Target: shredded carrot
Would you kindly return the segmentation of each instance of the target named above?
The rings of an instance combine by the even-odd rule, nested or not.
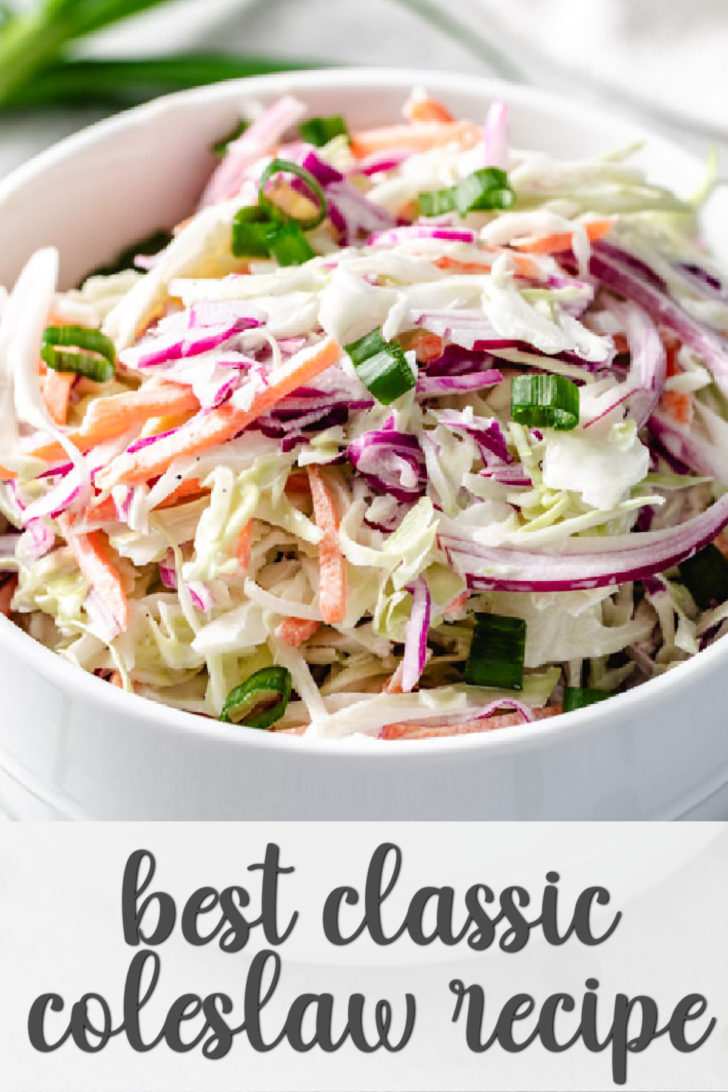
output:
[[[305,472],[292,472],[288,477],[286,482],[285,489],[285,493],[297,493],[306,494],[310,492],[310,488],[308,476]]]
[[[523,723],[523,718],[516,712],[500,714],[483,719],[466,721],[455,725],[418,725],[407,722],[388,724],[382,731],[379,738],[387,740],[419,740],[431,738],[444,738],[450,736],[479,733],[512,726]],[[537,720],[548,718],[563,713],[561,705],[533,711]],[[276,733],[297,737],[303,736],[306,730],[306,724],[284,729],[279,729]],[[389,692],[397,693],[396,689]]]
[[[199,403],[191,388],[170,382],[144,386],[138,390],[96,399],[90,403],[80,429],[74,433],[69,433],[69,438],[81,451],[87,451],[101,443],[143,426],[150,417],[179,414],[199,409]],[[26,454],[49,462],[66,458],[66,453],[59,443],[55,442],[37,448]]]
[[[443,613],[447,615],[457,613],[465,606],[470,594],[468,590],[465,590],[454,598],[444,609]]]
[[[417,202],[411,199],[405,202],[396,209],[396,217],[401,220],[410,221],[417,219],[418,212],[417,207]]]
[[[688,425],[692,422],[693,414],[692,395],[688,392],[680,392],[672,390],[664,390],[660,399],[660,405],[678,425]],[[659,332],[666,352],[666,379],[682,373],[678,359],[678,355],[682,344],[681,340],[669,330],[661,328]]]
[[[100,530],[84,534],[72,534],[73,517],[63,513],[58,519],[59,528],[65,536],[69,547],[73,554],[86,581],[101,597],[123,629],[127,628],[129,615],[129,605],[121,575],[115,561],[115,556],[106,534]]]
[[[116,484],[139,484],[163,473],[174,459],[186,455],[193,456],[227,441],[240,432],[284,397],[338,361],[342,351],[334,339],[327,338],[311,349],[304,350],[288,362],[263,390],[256,394],[249,409],[244,411],[227,402],[204,416],[198,417],[171,435],[132,454],[125,452],[97,474],[96,481],[100,488],[107,489]]]
[[[617,355],[624,355],[629,353],[629,343],[625,335],[621,333],[616,333],[613,337],[614,344]]]
[[[445,256],[437,259],[432,263],[437,267],[454,273],[471,274],[489,274],[492,269],[492,263],[468,262]],[[507,251],[511,258],[514,270],[518,276],[539,279],[541,272],[537,264],[527,256],[514,251]],[[494,257],[499,253],[504,253],[503,249],[492,251]]]
[[[520,250],[531,253],[542,254],[549,254],[570,250],[572,246],[572,233],[565,232],[544,236],[532,236],[524,237],[512,241],[511,245]],[[595,242],[607,235],[615,223],[614,217],[583,221],[587,236],[591,242]]]
[[[209,494],[210,490],[203,487],[200,481],[196,478],[191,478],[183,482],[154,508],[161,510],[175,507],[182,502],[188,502],[199,499]]]
[[[254,519],[249,519],[238,535],[236,546],[236,557],[238,561],[241,573],[244,575],[249,568],[253,527]]]
[[[713,543],[720,551],[724,557],[728,558],[728,531],[725,530],[720,532],[713,541]]]
[[[444,348],[443,340],[439,336],[423,330],[416,332],[411,339],[410,346],[415,352],[417,361],[421,363],[427,363],[438,358],[442,355]]]
[[[376,153],[398,149],[405,149],[415,152],[422,152],[456,142],[464,148],[473,147],[482,137],[482,131],[473,122],[463,121],[446,123],[432,121],[414,125],[395,125],[356,132],[352,135],[351,144],[352,153],[359,159]]]
[[[404,667],[404,662],[400,661],[395,671],[387,681],[382,689],[382,693],[402,693],[402,679]]]
[[[668,390],[663,392],[660,400],[660,404],[675,422],[681,425],[689,425],[692,420],[692,400],[690,392],[680,392],[672,390]]]
[[[297,647],[310,638],[320,627],[321,623],[317,621],[290,617],[280,622],[275,630],[276,637],[284,643],[292,647]]]
[[[109,678],[108,682],[113,686],[122,689],[124,688],[124,685],[122,677],[119,671],[114,671]]]
[[[320,469],[314,466],[309,466],[308,471],[314,508],[315,521],[323,534],[319,547],[319,600],[322,617],[327,624],[337,624],[343,622],[345,614],[345,570],[344,561],[339,544],[339,515],[333,494]]]
[[[12,575],[3,582],[0,586],[0,614],[10,617],[11,603],[18,583],[18,579],[16,575]]]
[[[99,395],[101,384],[85,376],[77,376],[77,381],[74,389],[76,394],[81,398],[90,395]]]
[[[112,497],[108,496],[102,500],[92,501],[84,508],[80,518],[84,522],[89,523],[97,521],[102,522],[115,521],[117,518],[117,513],[116,506]]]
[[[203,488],[198,478],[192,478],[182,482],[172,493],[155,506],[155,510],[167,509],[176,506],[181,503],[193,501],[209,494],[209,490]],[[117,519],[116,506],[112,497],[108,496],[101,500],[92,501],[84,510],[81,517],[84,522],[99,522],[113,521]]]
[[[67,422],[71,390],[77,378],[76,373],[57,371],[49,368],[41,378],[41,391],[45,405],[51,417],[56,424],[64,426]]]
[[[412,99],[406,104],[404,112],[406,117],[411,121],[426,122],[453,123],[455,119],[449,110],[440,101],[430,98]]]
[[[517,712],[494,715],[486,718],[467,721],[451,725],[418,725],[410,723],[393,723],[386,726],[380,734],[380,739],[393,740],[407,739],[418,740],[484,732],[508,727],[523,723],[523,719]],[[562,713],[563,709],[558,706],[533,710],[537,719],[543,719]]]
[[[670,330],[665,327],[659,327],[658,331],[667,355],[666,376],[671,377],[679,372],[678,355],[682,342],[680,338]]]

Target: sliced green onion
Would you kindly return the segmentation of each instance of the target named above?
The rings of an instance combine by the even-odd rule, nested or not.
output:
[[[455,211],[464,217],[468,212],[476,210],[499,210],[508,208],[514,203],[515,195],[505,172],[497,168],[483,168],[473,172],[455,185],[436,191],[420,194],[418,198],[420,213],[426,216],[436,216]]]
[[[348,136],[348,130],[342,115],[333,115],[326,117],[314,117],[303,122],[300,127],[301,136],[306,141],[316,146],[321,147],[337,136],[342,135]]]
[[[559,375],[535,375],[527,374],[517,376],[512,380],[511,391],[511,414],[514,421],[528,427],[547,427],[564,431],[574,429],[579,423],[579,389],[571,380]]]
[[[226,723],[238,723],[250,728],[267,729],[277,722],[284,714],[291,695],[292,685],[291,674],[287,668],[272,666],[258,670],[243,683],[234,688],[227,696],[219,719]],[[251,711],[262,703],[271,703],[268,707],[257,713]]]
[[[440,216],[455,210],[455,186],[436,191],[421,193],[417,199],[420,215],[429,217]]]
[[[403,350],[397,342],[388,342],[383,339],[381,330],[377,328],[355,341],[345,346],[345,350],[353,362],[358,376],[373,396],[382,404],[387,406],[416,385],[416,378],[405,357]]]
[[[593,688],[566,687],[564,693],[563,708],[564,712],[573,711],[600,702],[612,696],[608,691]]]
[[[521,691],[523,684],[526,632],[526,622],[522,619],[487,613],[476,613],[474,632],[464,674],[466,682],[471,685],[495,687]]]
[[[106,335],[95,329],[68,325],[70,326],[50,326],[45,329],[42,340],[40,353],[47,366],[57,371],[72,372],[100,383],[108,382],[115,374],[116,353],[114,344]],[[62,351],[70,349],[74,351]]]
[[[679,564],[678,568],[684,584],[690,592],[697,606],[703,611],[728,599],[728,562],[716,546],[710,544],[696,554]]]
[[[270,217],[265,209],[259,206],[250,206],[240,209],[233,220],[231,245],[233,254],[237,257],[275,257],[280,266],[301,264],[316,256],[308,241],[299,223],[295,221],[281,221]]]
[[[269,223],[266,239],[269,251],[276,259],[281,266],[299,265],[315,257],[315,252],[311,247],[299,223],[295,221]]]
[[[232,229],[232,254],[237,257],[268,257],[270,253],[268,239],[272,226],[272,221],[265,210],[258,205],[244,207],[238,210],[233,220]]]
[[[240,119],[230,132],[212,145],[212,151],[220,159],[224,158],[227,153],[228,147],[231,143],[241,136],[248,129],[250,122],[246,119]]]
[[[301,166],[288,160],[275,158],[265,168],[259,182],[259,204],[266,209],[271,217],[286,220],[294,220],[305,230],[310,230],[318,226],[324,220],[327,210],[326,198],[322,187],[318,181],[311,173]],[[281,173],[294,175],[303,182],[318,205],[317,213],[311,217],[300,220],[288,214],[265,194],[265,187],[273,176]]]

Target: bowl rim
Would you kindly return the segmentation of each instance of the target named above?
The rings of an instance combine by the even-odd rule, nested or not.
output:
[[[596,731],[616,720],[617,726],[625,714],[645,715],[645,702],[669,699],[675,690],[689,684],[690,672],[694,687],[714,666],[728,657],[728,644],[723,651],[720,640],[669,671],[601,703],[541,721],[510,726],[507,731],[495,731],[432,739],[384,741],[366,735],[338,738],[299,738],[271,732],[241,732],[239,727],[195,714],[117,688],[68,662],[7,618],[0,616],[0,644],[6,644],[36,672],[50,677],[71,698],[74,691],[89,702],[107,706],[116,714],[151,721],[157,729],[235,746],[259,748],[275,747],[294,748],[301,757],[350,754],[390,760],[418,755],[425,759],[482,747],[501,754]],[[557,93],[496,78],[439,71],[377,67],[351,67],[284,72],[225,81],[163,96],[85,127],[29,159],[0,181],[0,204],[19,195],[26,184],[42,176],[56,164],[97,143],[132,130],[160,115],[194,104],[231,102],[258,95],[264,98],[290,92],[383,87],[405,91],[420,84],[436,91],[481,95],[483,99],[503,98],[515,106],[536,106],[563,119],[622,129],[626,143],[647,139],[650,145],[668,151],[699,176],[702,168],[696,156],[662,135],[653,133],[618,113],[573,101]],[[392,741],[396,746],[373,746]]]

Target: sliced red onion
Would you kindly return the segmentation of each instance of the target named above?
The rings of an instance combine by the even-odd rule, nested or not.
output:
[[[625,650],[628,655],[647,679],[654,677],[656,673],[656,666],[653,659],[648,652],[638,644],[627,646]]]
[[[610,366],[614,355],[614,348],[604,360],[590,361],[572,352],[566,351],[553,354],[546,354],[533,345],[518,339],[504,337],[496,331],[482,311],[475,309],[447,309],[433,310],[411,309],[407,318],[413,325],[420,326],[448,340],[461,349],[470,352],[489,352],[497,356],[501,350],[515,350],[541,357],[545,360],[555,360],[581,367],[591,372],[602,371]]]
[[[343,174],[320,157],[317,153],[307,146],[305,154],[302,159],[301,164],[324,188],[329,185],[336,182],[340,182],[344,180]]]
[[[495,359],[491,355],[481,351],[466,350],[457,345],[447,345],[440,356],[428,362],[420,367],[420,373],[425,372],[429,375],[462,375],[474,372],[481,372],[492,367]]]
[[[8,490],[20,512],[24,512],[27,506],[25,502],[19,485],[16,479],[10,479],[7,483]]]
[[[481,450],[481,454],[485,463],[488,454],[494,455],[505,464],[511,464],[515,461],[513,456],[508,450],[506,439],[501,425],[497,418],[483,418],[471,415],[462,411],[446,410],[439,416],[439,423],[445,427],[465,432],[475,440]]]
[[[214,604],[214,600],[212,594],[209,589],[204,583],[197,581],[189,581],[186,586],[192,601],[196,608],[205,613],[209,612],[212,608]]]
[[[665,280],[651,267],[645,261],[614,243],[605,240],[601,240],[593,245],[602,255],[628,266],[630,270],[660,289],[666,290]]]
[[[567,541],[561,554],[538,552],[508,547],[487,547],[470,540],[444,533],[439,536],[440,546],[447,554],[454,568],[465,576],[470,588],[536,592],[565,591],[610,586],[663,572],[692,556],[713,539],[728,522],[728,493],[708,509],[678,527],[621,536],[571,538]]]
[[[595,291],[593,285],[569,276],[553,274],[548,274],[542,284],[549,288],[557,290],[568,288],[577,289],[581,295],[571,300],[561,299],[559,303],[562,310],[573,317],[580,318],[587,310],[594,301]]]
[[[700,289],[703,294],[709,298],[718,298],[728,302],[728,289],[716,275],[694,262],[688,263],[674,263],[674,268],[691,282],[693,286]]]
[[[630,302],[620,304],[612,303],[608,308],[622,321],[630,350],[630,368],[626,381],[604,396],[605,405],[585,427],[592,425],[625,401],[629,401],[629,415],[639,428],[647,421],[660,399],[666,379],[666,352],[656,327],[646,312],[640,307]]]
[[[373,232],[383,231],[393,227],[396,222],[392,214],[382,206],[370,200],[348,181],[344,180],[340,182],[334,182],[325,187],[328,211],[332,222],[337,215],[339,222],[344,224],[345,240],[350,243],[355,242],[361,234],[369,235]]]
[[[480,476],[486,477],[501,484],[514,487],[531,487],[533,483],[532,480],[523,467],[524,465],[520,464],[501,466],[488,466],[480,471]]]
[[[349,412],[348,403],[329,402],[305,412],[289,410],[279,407],[258,419],[257,425],[265,435],[275,438],[285,437],[316,425],[319,430],[337,425],[344,425],[348,420]],[[305,437],[307,442],[311,437]]]
[[[590,272],[604,284],[641,307],[649,314],[655,323],[668,327],[687,345],[697,353],[711,372],[718,387],[724,395],[728,397],[728,345],[722,337],[690,315],[651,280],[635,271],[625,259],[621,251],[619,259],[613,255],[614,248],[605,249],[605,243],[594,244],[590,261]]]
[[[411,508],[412,500],[405,503],[397,501],[392,495],[382,494],[374,499],[367,509],[363,517],[363,522],[369,527],[389,534],[397,529],[408,512]]]
[[[229,399],[234,392],[240,385],[240,380],[239,376],[233,376],[217,386],[214,390],[205,396],[201,402],[202,407],[206,409],[211,409],[216,408]]]
[[[682,427],[670,416],[658,408],[649,418],[648,427],[651,433],[659,439],[662,448],[683,467],[687,468],[701,475],[709,475],[728,487],[728,460],[725,453],[705,439],[696,434],[693,430]]]
[[[263,322],[265,316],[248,301],[244,300],[203,300],[193,304],[188,313],[188,326],[193,329],[199,327],[216,327],[228,325],[234,326],[236,331],[242,331],[259,327]]]
[[[122,485],[113,487],[111,493],[112,498],[116,512],[117,518],[120,522],[128,522],[134,493],[134,488]]]
[[[284,357],[291,355],[299,351],[305,347],[307,343],[307,338],[302,336],[297,337],[288,337],[278,339],[278,346]]]
[[[73,469],[73,463],[69,462],[57,464],[43,471],[36,475],[36,479],[40,479],[58,476],[65,475]]]
[[[111,643],[122,631],[123,626],[116,618],[104,599],[97,591],[91,589],[87,594],[84,600],[83,606],[91,621],[92,627],[95,633],[99,638],[107,643]]]
[[[132,368],[144,368],[157,366],[181,359],[196,356],[214,349],[223,344],[241,330],[238,321],[229,322],[216,326],[200,326],[196,328],[189,328],[182,334],[171,334],[166,336],[145,338],[140,344],[121,352],[119,358],[123,365]]]
[[[402,503],[410,502],[423,494],[426,486],[426,467],[424,455],[415,436],[390,429],[368,431],[350,444],[347,453],[358,474],[376,491],[390,495]]]
[[[361,234],[369,234],[394,227],[396,222],[394,217],[382,206],[371,201],[363,194],[340,172],[320,158],[315,152],[311,151],[302,159],[302,166],[312,174],[324,189],[327,203],[327,213],[335,228],[342,233],[347,244],[355,242]]]
[[[484,129],[483,151],[484,155],[483,162],[486,167],[493,167],[507,170],[509,158],[509,116],[508,107],[504,101],[495,101],[491,105],[487,114]]]
[[[363,174],[367,176],[395,169],[411,156],[412,152],[406,149],[391,149],[384,153],[376,153],[360,160],[348,170],[348,174]]]
[[[70,472],[53,485],[46,494],[25,507],[23,514],[24,525],[27,526],[29,522],[43,516],[56,517],[68,509],[76,502],[82,503],[86,493],[90,493],[90,488],[85,485],[82,491],[81,477],[77,469],[73,468]]]
[[[251,167],[281,142],[286,130],[300,122],[306,113],[306,105],[289,95],[279,99],[251,124],[243,134],[228,145],[225,157],[213,174],[203,194],[201,207],[213,204],[234,196],[238,193]]]
[[[5,558],[15,556],[17,546],[25,536],[15,532],[6,532],[0,536],[0,557]]]
[[[416,393],[424,397],[442,394],[450,394],[474,391],[485,389],[495,386],[503,380],[503,374],[498,369],[490,369],[485,371],[456,376],[437,375],[431,376],[421,372],[418,376],[416,387]]]
[[[20,539],[19,546],[19,553],[25,556],[39,559],[47,555],[53,548],[55,544],[55,534],[39,519],[31,519],[26,525],[26,529]],[[0,538],[0,548],[3,542]]]
[[[412,608],[406,627],[401,686],[404,693],[410,693],[418,683],[426,664],[427,646],[427,637],[430,625],[432,600],[426,580],[420,576],[408,589],[412,595]]]
[[[476,237],[474,232],[465,228],[456,228],[433,224],[412,224],[391,229],[387,231],[377,232],[371,235],[367,245],[376,246],[393,247],[410,240],[426,238],[447,241],[461,241],[467,243],[473,243]]]
[[[279,146],[276,153],[278,158],[286,159],[290,161],[299,162],[302,156],[312,149],[313,146],[308,142],[298,139]]]
[[[520,343],[514,339],[504,339],[492,326],[483,312],[475,309],[456,309],[428,310],[414,309],[410,311],[409,318],[414,325],[421,326],[467,350],[480,349],[516,348]]]
[[[178,587],[176,568],[173,562],[168,555],[164,560],[158,563],[158,570],[161,581],[164,587],[170,590],[176,591]]]
[[[127,449],[127,453],[132,454],[157,442],[177,432],[179,428],[175,428],[170,430],[150,436],[137,439],[130,444]]]
[[[667,594],[667,586],[665,580],[656,575],[649,575],[644,577],[642,581],[646,592],[649,596],[653,597],[664,593]]]
[[[319,407],[322,403],[334,405],[341,403],[345,404],[350,410],[371,408],[374,404],[374,400],[367,396],[367,391],[360,383],[357,388],[353,383],[350,390],[346,390],[346,377],[342,377],[342,384],[337,383],[331,390],[304,386],[297,388],[295,392],[280,401],[277,408],[286,411],[308,411],[312,406]],[[365,397],[358,396],[361,390]]]
[[[479,712],[473,719],[484,719],[491,716],[499,710],[511,709],[523,717],[525,723],[532,723],[537,719],[532,707],[526,703],[513,699],[503,699],[493,701]]]

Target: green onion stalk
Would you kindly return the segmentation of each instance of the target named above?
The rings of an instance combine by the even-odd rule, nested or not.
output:
[[[76,44],[98,31],[169,0],[39,0],[28,9],[18,10],[7,0],[0,0],[0,111],[55,106],[103,104],[112,107],[130,106],[165,92],[233,78],[325,65],[321,60],[205,52],[194,52],[138,58],[96,59],[80,58],[73,53]],[[452,5],[426,0],[394,0],[475,54],[503,76],[517,80],[521,75],[493,45],[452,13]]]
[[[43,0],[27,10],[15,11],[7,5],[0,5],[0,109],[101,102],[116,105],[128,105],[164,92],[232,78],[312,66],[317,62],[288,58],[230,55],[211,52],[178,54],[169,56],[103,60],[77,59],[71,54],[74,43],[102,29],[160,4],[167,0]]]

